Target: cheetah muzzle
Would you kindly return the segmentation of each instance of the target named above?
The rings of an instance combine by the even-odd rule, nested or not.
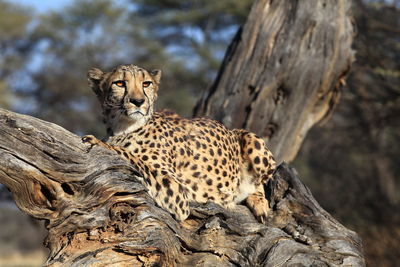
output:
[[[276,166],[273,156],[266,147],[264,141],[253,133],[238,129],[230,130],[218,122],[205,118],[187,119],[174,114],[154,112],[154,103],[157,97],[161,74],[159,70],[149,71],[133,65],[119,65],[110,72],[104,72],[95,68],[89,69],[88,78],[90,86],[97,96],[102,106],[104,121],[107,127],[107,143],[103,143],[92,136],[84,137],[84,141],[94,145],[101,145],[115,151],[136,166],[143,176],[143,182],[158,205],[167,210],[179,221],[185,220],[190,214],[190,202],[204,203],[212,201],[229,209],[244,201],[260,222],[265,222],[269,212],[269,204],[265,196],[264,185],[272,176]]]

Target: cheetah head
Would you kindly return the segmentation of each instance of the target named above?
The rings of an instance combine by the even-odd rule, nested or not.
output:
[[[148,71],[134,65],[121,65],[116,67],[110,72],[104,72],[96,68],[91,68],[88,73],[88,80],[90,86],[97,96],[102,106],[104,119],[107,126],[107,131],[109,135],[116,135],[133,131],[145,125],[152,115],[154,111],[154,103],[157,97],[157,93],[162,71],[158,70]]]

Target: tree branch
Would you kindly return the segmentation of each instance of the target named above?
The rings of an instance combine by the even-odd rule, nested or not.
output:
[[[257,134],[265,139],[278,162],[291,161],[295,156],[309,129],[314,125],[330,115],[338,101],[345,78],[354,59],[354,52],[351,48],[354,32],[351,13],[351,1],[345,0],[333,1],[310,0],[306,1],[292,0],[273,1],[269,0],[256,0],[253,5],[245,25],[238,32],[228,49],[216,80],[198,103],[194,112],[194,116],[208,116],[222,122],[230,128],[245,128]]]
[[[239,205],[233,210],[226,210],[215,204],[194,205],[191,217],[179,224],[165,211],[156,206],[140,182],[142,178],[132,165],[113,152],[97,146],[91,147],[82,143],[79,137],[56,125],[31,117],[0,109],[0,180],[12,193],[19,208],[38,219],[44,219],[49,233],[45,245],[51,250],[45,266],[107,266],[115,263],[121,266],[190,266],[278,266],[295,264],[308,265],[340,265],[363,266],[364,262],[362,254],[361,241],[357,234],[345,228],[320,207],[307,188],[300,181],[292,168],[284,164],[279,167],[274,179],[267,187],[272,205],[273,213],[267,225],[259,224],[247,208]]]

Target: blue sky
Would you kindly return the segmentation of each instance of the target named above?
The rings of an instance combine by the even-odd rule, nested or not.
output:
[[[34,8],[37,12],[42,13],[47,11],[61,8],[67,5],[73,1],[74,0],[19,0],[18,3],[24,6],[30,6]],[[14,1],[9,0],[7,1],[12,2],[16,3]]]

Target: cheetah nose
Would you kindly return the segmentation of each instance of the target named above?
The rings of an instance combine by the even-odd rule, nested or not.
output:
[[[143,99],[130,99],[130,103],[134,104],[135,106],[139,107],[143,104],[145,100]]]

